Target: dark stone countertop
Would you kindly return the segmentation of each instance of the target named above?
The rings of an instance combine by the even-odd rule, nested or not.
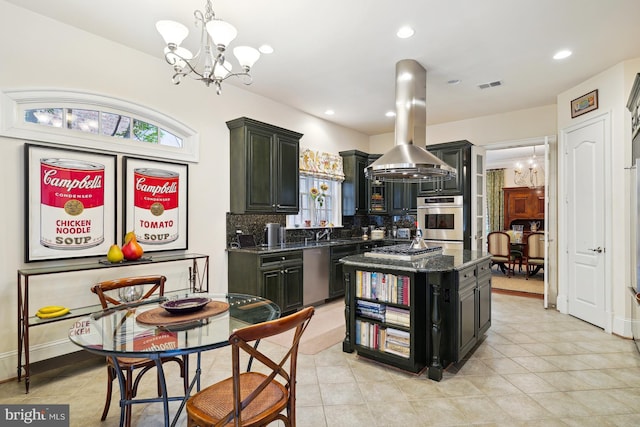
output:
[[[370,257],[363,255],[353,255],[345,257],[340,260],[344,264],[358,267],[369,268],[381,268],[393,270],[400,270],[414,272],[443,272],[463,269],[485,260],[490,259],[491,254],[467,250],[453,249],[444,249],[442,255],[431,256],[412,261],[408,261]]]
[[[322,240],[317,242],[315,241],[311,241],[306,243],[302,242],[290,242],[283,245],[270,246],[260,246],[245,248],[228,248],[228,252],[241,252],[259,254],[268,254],[275,253],[298,250],[310,249],[326,247],[343,246],[362,244],[373,242],[384,242],[394,244],[399,244],[403,243],[410,244],[412,240],[395,239],[365,240],[361,238],[352,238],[350,239]]]

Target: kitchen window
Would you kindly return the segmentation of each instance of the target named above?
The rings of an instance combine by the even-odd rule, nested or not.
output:
[[[309,228],[342,227],[342,183],[344,176],[342,165],[342,157],[328,153],[312,151],[307,149],[300,154],[299,204],[299,211],[297,215],[288,215],[286,222],[288,228]]]

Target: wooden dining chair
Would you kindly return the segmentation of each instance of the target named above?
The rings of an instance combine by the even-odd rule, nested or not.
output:
[[[160,297],[164,295],[164,287],[167,277],[160,275],[152,275],[111,280],[100,282],[91,287],[91,291],[97,295],[103,309],[123,303],[119,296],[122,291],[128,288],[141,287],[143,291],[137,299],[142,300],[154,296]],[[105,420],[109,410],[112,396],[113,382],[117,375],[118,368],[123,372],[125,379],[125,396],[120,397],[129,400],[136,396],[138,386],[142,376],[157,365],[152,359],[143,358],[117,357],[119,366],[115,366],[111,358],[107,358],[107,391],[106,400],[101,419]],[[183,379],[185,394],[188,387],[188,377],[186,355],[182,358],[176,357],[161,358],[162,363],[172,361],[178,363],[180,368],[180,374]],[[129,427],[131,420],[131,408],[128,404],[125,409],[125,425]],[[158,382],[158,395],[161,396],[161,388]],[[134,371],[139,370],[135,376]]]
[[[507,277],[512,275],[515,265],[515,259],[511,251],[510,236],[506,232],[498,231],[488,233],[487,238],[488,251],[491,255],[492,266],[497,264],[503,272],[506,270]]]
[[[232,347],[232,376],[208,387],[191,397],[186,404],[188,427],[200,427],[233,425],[238,426],[264,426],[275,420],[281,420],[287,426],[295,426],[296,384],[297,356],[300,339],[314,313],[314,307],[308,307],[297,312],[282,318],[250,326],[237,330],[230,336],[229,341]],[[295,328],[290,347],[284,356],[278,360],[269,357],[255,347],[250,343],[264,338],[284,333]],[[250,372],[240,372],[240,349],[266,367],[268,373]]]
[[[528,235],[526,249],[526,256],[524,257],[524,261],[526,268],[526,279],[540,269],[544,267],[545,259],[544,233],[540,232],[536,232]]]

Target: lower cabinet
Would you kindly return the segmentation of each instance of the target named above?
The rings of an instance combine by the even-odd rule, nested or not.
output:
[[[330,262],[329,298],[342,297],[345,293],[345,288],[343,278],[343,265],[340,261],[340,259],[346,256],[358,254],[359,250],[358,244],[352,244],[354,245],[338,246],[331,247]]]
[[[491,325],[491,282],[490,259],[466,268],[457,271],[454,286],[451,290],[449,298],[449,291],[445,290],[444,306],[444,329],[454,329],[456,340],[450,340],[444,359],[449,362],[460,362],[478,342]]]
[[[279,306],[283,314],[294,312],[303,307],[303,260],[302,251],[290,251],[261,255],[253,253],[230,251],[228,259],[228,290],[232,293],[244,293],[268,298]]]

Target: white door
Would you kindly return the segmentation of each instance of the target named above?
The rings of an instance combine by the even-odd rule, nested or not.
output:
[[[485,252],[487,248],[485,243],[486,233],[487,214],[486,209],[485,155],[486,151],[484,148],[473,146],[471,153],[471,175],[472,179],[471,186],[471,244],[471,250],[475,250],[481,252]]]
[[[568,313],[574,316],[600,327],[605,327],[606,296],[605,291],[605,232],[604,223],[605,213],[604,174],[605,156],[605,143],[610,143],[609,118],[605,115],[566,130],[565,158],[566,172],[567,233],[568,289]]]

